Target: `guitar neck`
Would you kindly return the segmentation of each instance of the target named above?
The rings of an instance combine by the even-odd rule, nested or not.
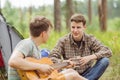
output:
[[[56,69],[58,70],[63,68],[71,64],[68,62],[63,62],[61,63],[56,63],[52,65],[51,66]],[[80,56],[72,58],[71,57],[71,61],[75,62],[73,63],[79,64],[79,62]]]
[[[62,62],[64,63],[59,63],[51,65],[52,67],[58,70],[59,70],[71,64],[68,63],[70,62]]]

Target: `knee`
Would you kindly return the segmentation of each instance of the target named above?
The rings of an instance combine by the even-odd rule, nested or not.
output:
[[[65,77],[70,79],[67,80],[71,79],[72,80],[76,80],[79,76],[79,75],[75,70],[71,69],[67,69],[67,73],[63,75],[67,76]]]
[[[67,69],[67,72],[75,72],[75,70],[71,69]]]
[[[109,65],[109,58],[105,57],[103,58],[102,58],[99,60],[102,65],[107,66]]]
[[[79,73],[73,69],[68,69],[68,71],[67,72],[72,74],[75,75],[79,75]]]

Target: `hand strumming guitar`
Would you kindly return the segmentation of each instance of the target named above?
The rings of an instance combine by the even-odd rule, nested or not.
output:
[[[40,64],[40,66],[38,70],[39,73],[44,74],[50,75],[54,69],[52,66],[45,64]]]

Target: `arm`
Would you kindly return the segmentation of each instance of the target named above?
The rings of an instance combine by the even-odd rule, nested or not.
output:
[[[93,38],[92,36],[91,41],[92,42],[90,48],[94,53],[97,57],[97,59],[99,59],[103,57],[110,57],[112,55],[112,51],[107,47],[104,45],[94,37]]]
[[[20,52],[16,50],[15,49],[11,56],[8,63],[11,67],[22,70],[38,70],[42,73],[45,73],[50,74],[53,69],[53,68],[48,65],[35,63],[28,61],[24,59],[24,55]]]
[[[112,52],[109,48],[105,46],[99,41],[94,37],[93,36],[88,40],[91,40],[87,42],[91,42],[87,45],[89,46],[89,50],[90,48],[92,52],[91,55],[86,56],[82,57],[81,56],[79,63],[80,61],[81,66],[87,64],[89,61],[94,60],[101,59],[99,58],[106,57],[110,57],[112,53]]]
[[[26,60],[24,59],[24,55],[22,53],[15,50],[12,54],[12,55],[9,60],[9,65],[14,68],[25,70],[33,70],[38,69],[38,65],[40,65]],[[32,66],[35,65],[37,66]]]
[[[64,56],[64,47],[63,49],[64,44],[60,39],[54,48],[50,53],[49,57],[53,60],[54,63],[58,63],[62,61]]]

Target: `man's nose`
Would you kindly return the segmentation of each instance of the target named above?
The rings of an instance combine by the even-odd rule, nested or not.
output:
[[[77,31],[77,28],[75,28],[74,31]]]

